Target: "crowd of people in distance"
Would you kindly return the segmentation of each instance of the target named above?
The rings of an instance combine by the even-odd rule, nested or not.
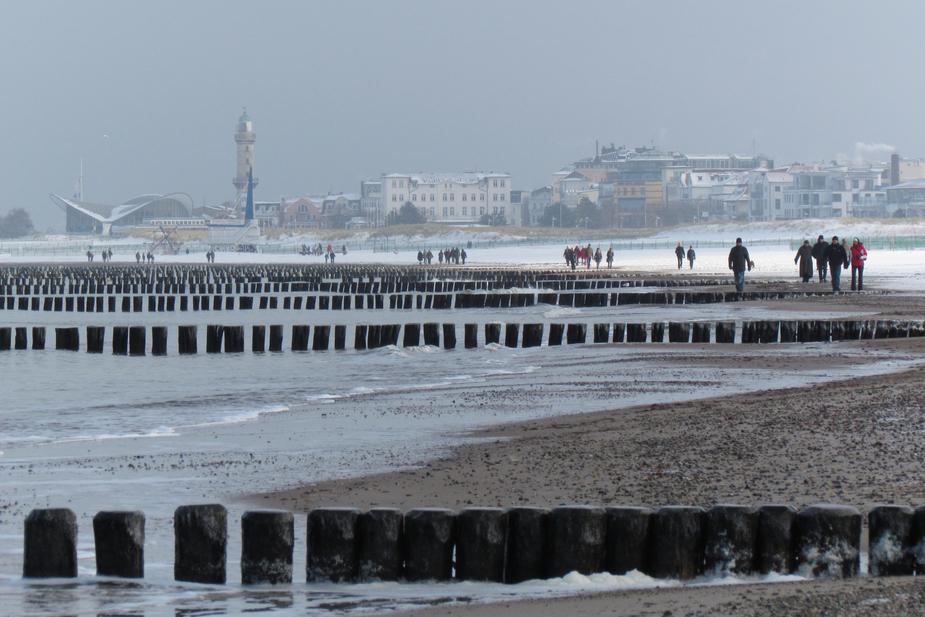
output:
[[[112,260],[113,253],[111,248],[107,250],[105,248],[101,253],[101,257],[103,262],[108,262]],[[92,249],[88,249],[86,255],[88,259],[88,262],[93,262],[95,255],[92,251]]]
[[[445,264],[465,265],[468,255],[464,248],[456,247],[451,248],[447,248],[442,251],[438,250],[436,256],[439,264],[447,263]],[[430,265],[433,261],[434,255],[430,249],[425,251],[419,250],[417,254],[417,260],[420,265]]]
[[[325,262],[333,264],[335,263],[336,252],[333,246],[329,244],[325,249],[319,241],[319,243],[310,247],[305,244],[301,245],[299,255],[304,256],[324,256]],[[342,245],[340,251],[342,255],[347,255],[347,249],[346,245]]]
[[[577,245],[574,248],[567,245],[563,254],[566,264],[569,267],[574,271],[579,265],[584,266],[589,269],[593,260],[596,264],[598,270],[602,260],[606,259],[607,268],[612,268],[614,259],[614,252],[612,247],[608,248],[606,255],[602,253],[600,246],[594,250],[590,244],[585,247]]]

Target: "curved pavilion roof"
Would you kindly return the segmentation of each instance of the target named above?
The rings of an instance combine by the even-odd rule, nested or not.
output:
[[[135,197],[119,205],[113,206],[77,200],[56,195],[50,195],[53,202],[66,212],[70,209],[81,213],[99,222],[106,227],[117,225],[127,219],[172,217],[181,218],[191,217],[193,212],[193,202],[190,196],[184,193],[173,193],[166,195],[159,195],[151,194]],[[150,211],[150,217],[144,216]]]

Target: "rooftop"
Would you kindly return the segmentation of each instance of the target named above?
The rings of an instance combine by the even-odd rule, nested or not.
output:
[[[458,172],[442,173],[438,172],[428,173],[421,172],[416,174],[405,174],[397,173],[385,175],[382,178],[407,178],[419,184],[437,184],[445,182],[454,182],[460,184],[475,184],[486,178],[510,178],[510,174],[489,172],[490,173],[476,172]]]

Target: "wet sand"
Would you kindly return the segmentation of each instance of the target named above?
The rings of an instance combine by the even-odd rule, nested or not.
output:
[[[749,393],[681,403],[661,404],[509,424],[468,435],[484,440],[459,446],[448,456],[412,470],[316,484],[245,498],[250,503],[302,512],[321,506],[443,507],[584,504],[657,506],[675,504],[709,506],[718,503],[804,505],[823,502],[853,505],[866,514],[874,504],[925,504],[925,442],[920,431],[925,421],[925,366],[899,372],[833,381],[810,387]],[[558,615],[569,612],[585,615],[787,615],[826,614],[887,616],[925,613],[925,579],[897,578],[710,587],[687,586],[670,589],[616,592],[544,601],[431,607],[413,612],[425,615]],[[821,344],[798,357],[774,355],[774,346],[754,347],[755,354],[721,358],[697,355],[697,345],[673,345],[663,362],[679,365],[719,364],[731,370],[738,366],[795,368],[795,362],[820,372],[849,363],[861,370],[872,354],[925,358],[925,338]],[[922,299],[913,295],[845,296],[819,302],[800,300],[802,310],[852,308],[879,313],[884,318],[914,318]],[[767,309],[782,308],[781,303],[767,303]]]

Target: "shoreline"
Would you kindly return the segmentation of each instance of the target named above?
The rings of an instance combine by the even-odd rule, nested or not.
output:
[[[570,503],[637,505],[712,505],[716,503],[790,503],[801,505],[833,499],[862,509],[879,502],[925,502],[925,487],[913,489],[895,473],[896,490],[865,477],[863,490],[832,479],[840,474],[852,478],[866,467],[875,471],[885,459],[896,472],[925,471],[925,464],[895,456],[908,437],[892,434],[893,419],[884,415],[891,407],[888,401],[915,401],[915,406],[901,405],[925,423],[925,366],[881,374],[845,378],[826,384],[719,396],[682,402],[646,404],[626,408],[507,423],[457,435],[468,442],[450,448],[450,455],[429,461],[415,469],[307,484],[284,490],[240,496],[236,501],[290,509],[301,513],[318,506],[460,507],[531,505],[550,507]],[[925,353],[925,339],[905,339],[899,342],[886,339],[845,344],[844,349],[856,355],[846,360],[860,367],[873,359],[864,357],[869,347],[886,345],[916,353]],[[781,357],[753,358],[723,359],[722,365],[737,363],[770,367],[811,360]],[[842,353],[821,357],[819,370],[845,361]],[[796,490],[792,472],[805,479],[806,489]],[[828,437],[835,430],[846,436],[841,444]],[[877,453],[850,448],[874,443]],[[851,422],[852,430],[839,430],[837,424]],[[706,363],[717,364],[717,358],[702,358]],[[687,364],[697,364],[696,355]]]
[[[638,505],[642,506],[787,503],[799,507],[816,503],[836,503],[854,506],[866,516],[873,504],[925,504],[925,487],[914,480],[925,472],[925,441],[907,427],[925,425],[925,365],[895,372],[848,378],[820,385],[722,396],[688,402],[643,405],[622,409],[511,423],[464,434],[468,442],[450,449],[450,455],[432,460],[415,469],[309,484],[288,490],[242,496],[239,502],[301,513],[318,506],[389,507],[401,508],[534,505],[548,507],[565,504]],[[582,594],[565,598],[444,605],[408,610],[407,614],[481,617],[485,615],[542,616],[576,612],[586,615],[803,615],[827,610],[849,615],[903,615],[925,607],[925,578],[860,578],[853,580],[707,586],[701,585]],[[842,346],[842,353],[821,358],[820,371],[847,356],[862,368],[872,345],[920,355],[925,351],[925,338],[900,341],[861,341]],[[769,358],[767,363],[788,362],[788,358]]]

